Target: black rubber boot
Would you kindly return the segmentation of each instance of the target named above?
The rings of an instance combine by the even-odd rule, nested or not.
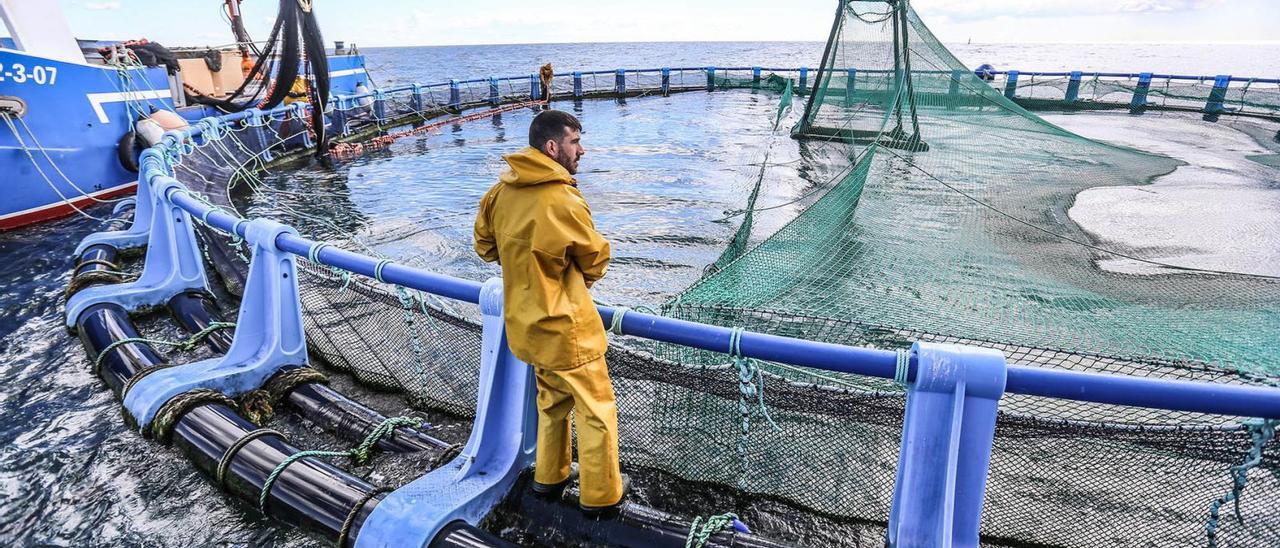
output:
[[[531,489],[536,495],[549,498],[558,497],[566,487],[577,481],[579,476],[577,464],[573,463],[568,477],[563,481],[553,484],[545,484],[534,481],[531,482]]]
[[[579,505],[582,512],[589,518],[607,518],[615,516],[626,502],[626,500],[631,490],[631,482],[629,476],[625,474],[621,474],[622,494],[618,502],[614,504],[606,506],[593,506]]]

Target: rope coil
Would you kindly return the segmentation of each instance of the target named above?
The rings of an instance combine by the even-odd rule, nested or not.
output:
[[[909,374],[910,358],[910,352],[899,348],[896,352],[896,360],[894,381],[905,388],[909,386],[908,378]]]
[[[696,516],[692,522],[685,543],[685,548],[705,548],[712,536],[727,528],[733,528],[734,524],[740,518],[735,514],[730,512],[709,517],[703,522],[702,516]]]

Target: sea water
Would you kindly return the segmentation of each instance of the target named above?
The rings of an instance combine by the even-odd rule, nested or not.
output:
[[[0,234],[0,467],[0,542],[12,545],[314,545],[316,539],[265,517],[216,489],[175,450],[145,440],[122,423],[119,404],[95,375],[78,341],[62,329],[63,295],[78,239],[101,227],[97,222],[75,217]],[[601,229],[617,242],[622,261],[636,264],[602,283],[605,296],[622,300],[658,300],[690,283],[736,226],[731,205],[775,137],[766,122],[773,105],[767,94],[733,93],[586,103],[577,110],[588,126],[581,179]],[[466,249],[471,207],[502,167],[500,154],[521,147],[530,113],[519,112],[395,144],[391,150],[339,164],[333,172],[308,167],[295,177],[268,178],[268,183],[313,191],[317,206],[338,214],[363,217],[347,225],[387,251],[476,279],[493,273]],[[1209,222],[1219,231],[1245,224],[1247,235],[1273,235],[1280,192],[1275,170],[1261,171],[1245,157],[1261,146],[1224,126],[1205,125],[1192,116],[1063,116],[1048,118],[1082,134],[1173,156],[1194,164],[1150,189],[1107,189],[1082,193],[1071,217],[1103,234],[1130,234],[1127,245],[1142,246],[1163,235],[1145,235],[1131,226],[1194,201],[1204,206],[1190,212],[1220,218]],[[526,74],[551,61],[558,70],[717,65],[816,66],[823,45],[818,43],[664,43],[489,46],[365,49],[374,81],[382,86],[460,78]],[[1140,71],[1271,76],[1280,46],[1096,45],[954,45],[953,49],[967,64],[991,63],[1002,69]],[[1190,248],[1197,264],[1236,268],[1275,268],[1275,240],[1252,246],[1200,238]],[[1163,208],[1140,208],[1147,217],[1121,220],[1110,207],[1140,199],[1157,200]],[[394,485],[414,476],[415,470],[384,471],[372,479]],[[776,172],[792,179],[781,190],[803,192],[804,178],[783,168]],[[288,214],[271,203],[250,201],[250,212]],[[323,236],[326,226],[312,224],[303,231]],[[452,439],[465,438],[465,429],[441,434]],[[325,443],[316,437],[300,442],[309,448]],[[781,164],[791,159],[781,152],[769,161]],[[382,402],[380,408],[395,413],[395,402]],[[1160,197],[1130,197],[1151,190]],[[105,215],[110,208],[94,207],[92,214]]]

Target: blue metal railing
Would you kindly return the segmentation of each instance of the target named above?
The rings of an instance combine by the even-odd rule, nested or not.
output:
[[[744,331],[630,311],[619,322],[623,334],[698,349],[821,370],[907,381],[909,387],[899,469],[890,521],[891,535],[910,530],[925,535],[941,534],[928,519],[947,513],[957,529],[972,530],[975,541],[998,402],[1004,392],[1077,401],[1213,414],[1280,419],[1280,389],[1007,365],[999,351],[918,342],[909,354]],[[274,317],[283,330],[301,331],[300,308],[293,264],[297,257],[377,280],[450,299],[482,305],[484,350],[481,379],[519,384],[518,393],[529,393],[527,369],[505,350],[501,305],[501,284],[475,282],[371,257],[311,240],[282,225],[264,220],[248,220],[206,203],[173,178],[172,161],[191,151],[192,144],[223,138],[232,124],[249,123],[282,116],[301,116],[305,103],[264,112],[253,110],[203,120],[183,130],[166,132],[160,144],[143,152],[138,209],[150,211],[151,230],[129,231],[151,237],[142,279],[155,282],[146,287],[102,286],[77,293],[68,303],[68,325],[74,326],[77,313],[95,302],[112,301],[115,294],[132,291],[130,302],[119,303],[132,309],[155,304],[204,280],[172,274],[193,267],[165,254],[189,258],[195,248],[192,226],[196,221],[250,242],[254,250],[245,295],[272,295],[271,300],[242,303],[242,310]],[[418,495],[437,492],[443,485],[472,480],[467,496],[454,500],[409,535],[430,539],[445,517],[471,520],[491,508],[490,494],[512,481],[512,471],[527,464],[527,449],[492,440],[501,437],[482,429],[527,424],[532,400],[500,396],[482,383],[476,428],[451,477],[432,473],[411,485]],[[140,380],[126,406],[144,428],[147,417],[174,392],[197,386],[233,391],[257,387],[252,383],[299,359],[268,337],[252,368],[234,368],[235,384],[219,383],[217,366],[193,375],[178,366]],[[385,97],[387,93],[446,86],[456,91],[464,81],[489,86],[495,79],[484,78],[424,86],[414,85],[342,98]],[[393,495],[377,507],[409,514],[403,506],[421,498]],[[394,528],[398,522],[377,509],[368,522]],[[605,325],[611,324],[618,309],[598,307]],[[937,490],[939,480],[968,486],[960,491]],[[644,69],[636,72],[715,71],[711,67],[690,69]],[[118,241],[95,233],[82,243]],[[618,75],[617,70],[586,73],[579,74]],[[957,439],[963,449],[957,454],[950,444]],[[528,75],[501,80],[523,82]],[[265,314],[272,306],[288,308]],[[717,70],[753,70],[736,67]]]

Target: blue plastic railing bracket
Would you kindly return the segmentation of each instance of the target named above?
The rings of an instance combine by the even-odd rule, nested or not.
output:
[[[275,242],[282,233],[297,234],[293,228],[268,219],[256,219],[245,225],[245,240],[251,245],[252,255],[232,345],[225,355],[157,371],[139,380],[125,395],[124,406],[144,432],[159,409],[173,397],[197,388],[214,389],[233,397],[259,387],[275,373],[287,367],[303,366],[308,363],[294,256],[279,249]]]
[[[246,122],[250,128],[249,134],[256,141],[254,150],[260,150],[261,158],[266,161],[272,160],[273,156],[270,151],[270,147],[274,144],[268,136],[268,130],[270,126],[270,122],[264,112],[256,108],[251,108],[245,110],[246,116]],[[345,104],[340,98],[334,108],[336,113]],[[345,134],[345,122],[339,126]]]
[[[415,83],[410,85],[411,95],[411,107],[416,112],[420,112],[424,110],[426,104],[422,91],[422,85]]]
[[[529,76],[530,96],[532,100],[538,100],[542,99],[541,94],[541,90],[539,78],[537,74],[530,74]]]
[[[626,92],[626,81],[624,69],[617,69],[615,75],[615,92],[620,96],[625,96]]]
[[[498,81],[496,77],[490,77],[488,82],[489,84],[489,105],[496,106],[500,104],[500,97]]]
[[[887,534],[887,545],[896,548],[918,548],[978,547],[981,512],[999,401],[1005,391],[1006,366],[1003,354],[994,350],[954,345],[917,342],[912,348],[916,369],[915,380],[908,389],[902,441]]]
[[[758,87],[761,81],[762,77],[762,67],[757,66],[752,68],[753,81],[753,85]]]
[[[207,290],[208,286],[200,251],[196,242],[192,220],[187,212],[173,204],[170,198],[171,193],[186,190],[177,180],[167,176],[158,176],[152,195],[153,210],[143,270],[138,280],[129,283],[90,287],[75,294],[67,301],[66,326],[74,330],[79,316],[87,307],[103,303],[114,303],[131,312],[138,311],[162,305],[175,295],[187,290]]]
[[[715,79],[716,67],[712,66],[708,66],[705,70],[706,74],[706,87],[707,91],[714,91],[715,87]]]
[[[849,68],[846,73],[845,94],[845,106],[848,107],[854,105],[854,100],[856,88],[857,72],[857,68]]]
[[[1204,111],[1207,114],[1219,114],[1228,110],[1224,105],[1228,89],[1231,79],[1231,75],[1218,75],[1215,78],[1213,87],[1209,95]]]
[[[341,135],[347,135],[349,132],[348,124],[347,105],[348,99],[342,95],[334,95],[331,108],[331,116],[333,124]]]
[[[460,84],[458,80],[454,79],[449,81],[449,102],[448,106],[456,110],[461,108],[461,95]]]
[[[1080,87],[1082,78],[1082,71],[1072,71],[1069,76],[1068,85],[1065,94],[1065,101],[1070,103],[1078,100]]]
[[[170,167],[159,148],[152,147],[143,151],[139,160],[139,178],[135,196],[135,208],[133,220],[129,228],[123,230],[98,232],[89,235],[80,242],[75,251],[74,256],[78,257],[91,245],[108,245],[120,250],[133,249],[147,245],[152,222],[154,203],[151,182],[160,175],[171,174]],[[113,209],[113,214],[119,212]]]
[[[479,304],[483,315],[482,355],[477,413],[469,439],[459,456],[449,463],[389,494],[367,517],[356,538],[356,547],[427,546],[444,525],[459,520],[475,525],[509,492],[520,473],[533,464],[537,421],[534,380],[531,368],[512,354],[508,348],[502,311],[502,281],[492,277],[482,287]]]
[[[572,73],[573,81],[573,91],[574,97],[583,97],[582,74],[579,70]]]
[[[661,94],[664,96],[668,96],[670,93],[670,81],[671,69],[665,67],[661,69]]]
[[[968,70],[959,69],[951,70],[951,81],[947,86],[947,110],[955,110],[957,97],[960,97],[960,81],[965,78],[965,74],[968,73]]]
[[[380,89],[375,89],[373,93],[373,115],[375,120],[381,122],[386,120],[386,94]]]
[[[797,90],[802,94],[808,94],[807,84],[809,68],[805,67],[801,67],[799,70],[799,78]]]
[[[1130,112],[1135,114],[1140,113],[1144,110],[1147,104],[1147,99],[1152,79],[1152,73],[1148,72],[1144,72],[1139,75],[1139,79],[1133,94],[1130,105]]]
[[[1013,99],[1016,97],[1017,85],[1020,72],[1016,70],[1011,70],[1006,73],[1006,82],[1004,91],[1004,95],[1009,99]]]
[[[308,112],[309,104],[305,102],[299,101],[290,105],[290,109],[294,117],[301,125],[302,129],[297,130],[301,135],[302,142],[305,147],[313,147],[314,143],[311,137],[311,131],[307,130],[305,124],[308,117]]]

